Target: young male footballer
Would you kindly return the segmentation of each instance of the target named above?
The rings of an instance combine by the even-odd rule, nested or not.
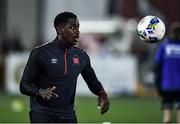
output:
[[[77,123],[77,119],[74,107],[74,102],[78,75],[81,74],[88,86],[91,92],[98,96],[98,104],[101,109],[101,115],[108,111],[109,107],[109,100],[106,92],[102,85],[98,79],[91,65],[89,57],[85,51],[79,48],[74,46],[78,42],[80,33],[79,30],[79,21],[74,13],[70,12],[62,12],[55,17],[54,22],[54,27],[57,33],[57,37],[53,41],[37,47],[32,50],[25,68],[20,85],[20,89],[21,93],[30,96],[30,122],[33,123]]]

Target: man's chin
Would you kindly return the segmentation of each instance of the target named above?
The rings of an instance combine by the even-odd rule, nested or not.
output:
[[[72,42],[75,46],[79,41],[79,39],[76,39]]]
[[[76,45],[77,43],[77,41],[72,41],[68,43],[71,45]]]
[[[79,43],[79,39],[73,39],[70,41],[69,39],[68,44],[71,45],[76,45],[77,43],[78,41]]]
[[[74,42],[78,43],[76,42],[79,42],[79,38],[75,38],[74,41]]]

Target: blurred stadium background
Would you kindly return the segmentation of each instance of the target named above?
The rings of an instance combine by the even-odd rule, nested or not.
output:
[[[59,12],[66,11],[72,11],[77,14],[80,21],[80,30],[81,34],[80,39],[79,46],[86,49],[91,58],[92,64],[100,80],[109,94],[110,95],[111,105],[110,111],[106,114],[102,116],[97,109],[96,98],[88,89],[81,77],[78,80],[76,104],[75,102],[79,122],[86,123],[91,122],[98,123],[109,122],[113,123],[124,122],[128,123],[135,122],[137,123],[142,122],[161,122],[160,101],[154,87],[154,78],[152,70],[153,55],[159,44],[148,44],[140,41],[136,33],[136,26],[138,21],[143,17],[147,15],[155,15],[161,18],[165,24],[168,31],[169,25],[176,21],[180,21],[180,1],[178,0],[94,0],[0,0],[0,123],[11,122],[21,123],[29,122],[28,116],[29,106],[29,98],[21,95],[18,88],[22,73],[30,51],[33,47],[54,39],[55,35],[55,31],[53,27],[53,22],[54,18]]]

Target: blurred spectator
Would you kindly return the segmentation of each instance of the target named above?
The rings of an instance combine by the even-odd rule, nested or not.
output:
[[[156,44],[150,44],[145,42],[141,40],[140,40],[136,35],[133,39],[130,49],[132,55],[133,55],[137,58],[138,70],[138,79],[140,83],[142,83],[147,86],[150,86],[154,83],[150,80],[152,79],[146,78],[148,77],[147,74],[150,74],[152,65],[152,63],[153,49],[155,48]]]
[[[11,52],[19,52],[23,50],[23,45],[22,47],[21,41],[18,35],[15,33],[10,34],[5,32],[2,32],[0,36],[0,89],[3,90],[4,80],[5,74],[4,76],[5,71],[4,73],[5,69],[5,59],[6,55],[7,55]]]
[[[1,51],[0,55],[1,53],[1,55],[5,55],[12,51],[16,51],[19,52],[23,50],[23,45],[22,47],[21,41],[19,37],[16,33],[8,34],[9,33],[5,34],[3,35],[5,36],[2,36],[0,45]]]
[[[177,123],[180,123],[180,23],[175,23],[171,26],[168,38],[163,42],[160,45],[160,46],[157,51],[155,57],[155,83],[159,94],[162,100],[162,108],[164,116],[163,117],[163,121],[164,123],[168,123],[172,122],[172,116],[173,108],[177,109],[176,110],[177,118]]]

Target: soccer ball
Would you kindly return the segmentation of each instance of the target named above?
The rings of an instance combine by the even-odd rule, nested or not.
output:
[[[159,18],[155,16],[153,16],[149,15],[145,17],[140,20],[137,26],[137,30],[139,38],[144,41],[150,43],[154,43],[160,40],[162,40],[165,34],[165,26],[162,20]]]

